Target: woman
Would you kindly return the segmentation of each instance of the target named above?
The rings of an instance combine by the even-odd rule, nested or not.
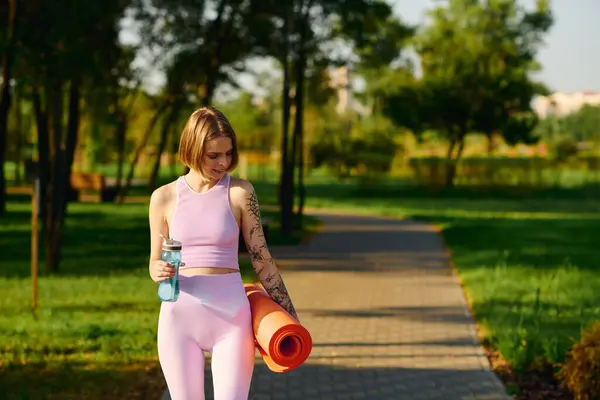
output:
[[[252,185],[245,180],[232,178],[228,173],[236,167],[238,160],[236,136],[229,122],[221,112],[211,107],[204,107],[195,111],[188,120],[180,138],[179,155],[181,162],[190,169],[189,173],[159,188],[152,194],[149,207],[151,246],[149,274],[156,283],[165,280],[176,273],[171,266],[160,260],[162,235],[182,242],[182,265],[180,269],[180,294],[177,302],[162,302],[158,325],[158,355],[172,400],[193,400],[204,399],[204,351],[211,353],[215,400],[244,400],[248,397],[254,365],[255,352],[250,309],[239,270],[238,257],[238,237],[241,228],[256,273],[269,295],[296,319],[296,313],[276,265],[270,253],[263,233],[257,196]]]

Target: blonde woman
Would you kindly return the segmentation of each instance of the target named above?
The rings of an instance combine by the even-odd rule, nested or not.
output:
[[[235,132],[226,117],[214,107],[201,107],[189,117],[180,139],[179,154],[181,162],[191,170],[176,180],[157,189],[151,196],[149,214],[151,243],[149,273],[154,282],[165,280],[174,274],[174,268],[160,260],[162,235],[182,242],[182,265],[180,269],[180,294],[177,302],[162,302],[158,324],[158,352],[160,362],[172,400],[204,400],[204,351],[211,353],[214,392],[216,400],[246,400],[248,396],[254,365],[255,351],[250,309],[239,270],[238,255],[238,237],[241,230],[255,270],[263,285],[271,297],[293,316],[298,317],[277,267],[270,253],[263,233],[257,196],[250,182],[229,176],[238,163],[238,152]]]

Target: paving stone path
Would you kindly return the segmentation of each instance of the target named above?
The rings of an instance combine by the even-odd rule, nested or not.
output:
[[[273,374],[257,359],[250,398],[255,400],[362,399],[418,400],[422,399],[477,400],[509,399],[500,381],[490,370],[489,363],[476,338],[473,322],[468,313],[462,289],[452,271],[441,237],[431,226],[412,221],[327,214],[317,214],[324,222],[323,230],[307,245],[294,248],[273,248],[273,252],[283,269],[282,273],[302,322],[311,332],[314,342],[313,352],[305,364],[298,369],[285,374]],[[207,388],[211,387],[210,373],[207,369]]]

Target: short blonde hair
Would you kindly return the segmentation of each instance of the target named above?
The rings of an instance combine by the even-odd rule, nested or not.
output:
[[[198,109],[191,114],[187,121],[180,138],[178,155],[182,163],[190,169],[202,172],[202,158],[204,154],[204,149],[206,141],[219,137],[227,137],[231,139],[232,143],[232,161],[227,171],[229,172],[235,169],[238,163],[239,157],[237,145],[236,135],[230,123],[221,111],[211,106],[206,106]]]

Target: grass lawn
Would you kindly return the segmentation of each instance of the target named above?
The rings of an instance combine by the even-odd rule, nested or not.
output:
[[[519,372],[540,358],[556,362],[563,362],[565,353],[574,341],[578,339],[581,329],[600,318],[600,248],[597,244],[600,231],[600,197],[583,197],[576,193],[554,192],[532,194],[527,198],[485,195],[459,190],[437,197],[432,197],[416,189],[404,188],[373,189],[367,190],[347,185],[325,185],[309,187],[307,207],[345,209],[362,213],[419,219],[438,225],[442,230],[471,303],[484,340],[500,351],[503,357]],[[272,194],[272,190],[264,186],[263,191]]]
[[[8,204],[8,215],[0,221],[0,246],[4,254],[0,262],[0,311],[0,392],[3,399],[73,398],[98,399],[146,399],[159,398],[164,386],[156,355],[156,327],[160,304],[156,294],[157,285],[150,280],[147,273],[148,237],[147,204],[126,204],[122,205],[85,203],[71,204],[64,234],[63,258],[60,274],[54,277],[41,276],[39,282],[39,314],[36,319],[31,312],[30,250],[30,203],[23,197],[12,196]],[[282,240],[274,213],[266,210],[262,215],[271,219],[270,246],[296,243],[301,237],[300,231],[291,239]],[[248,260],[242,256],[241,266],[245,282],[256,278]],[[316,220],[308,218],[307,229],[316,229]],[[40,253],[42,264],[40,268],[43,273],[43,252]]]
[[[0,393],[12,393],[15,399],[36,398],[158,398],[164,386],[155,351],[156,321],[160,304],[156,297],[156,285],[147,277],[147,212],[145,204],[106,205],[98,204],[73,204],[64,237],[63,261],[60,276],[40,278],[40,312],[37,320],[30,313],[29,246],[29,203],[13,197],[9,205],[9,213],[0,226],[0,246],[7,255],[0,262],[0,288],[5,294],[0,301]],[[539,357],[559,362],[582,328],[600,318],[600,275],[596,269],[600,251],[595,245],[600,234],[600,200],[570,191],[535,193],[525,198],[486,194],[458,190],[436,197],[415,189],[400,187],[360,189],[352,185],[323,184],[308,186],[307,207],[345,209],[363,213],[413,218],[437,224],[441,228],[463,282],[485,340],[499,350],[514,367],[524,369]],[[275,204],[275,187],[271,184],[254,183],[262,205]],[[276,214],[265,210],[262,215],[272,220],[270,245],[286,244],[277,233]],[[248,263],[244,265],[245,279],[253,279]],[[317,222],[308,218],[309,229],[314,229]]]

